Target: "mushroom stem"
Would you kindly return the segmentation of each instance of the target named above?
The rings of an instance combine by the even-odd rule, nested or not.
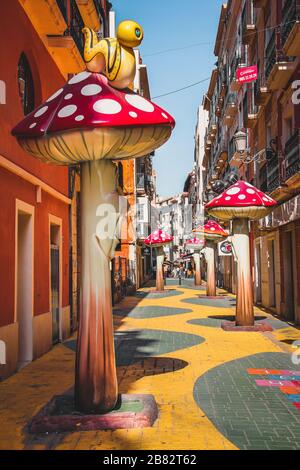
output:
[[[253,294],[253,290],[250,263],[249,227],[249,222],[247,218],[239,218],[233,220],[233,243],[238,262],[237,273],[237,295],[236,318],[236,322],[237,326],[254,326]]]
[[[164,289],[163,267],[163,264],[165,255],[164,250],[162,246],[156,248],[156,290],[159,291],[163,291]]]
[[[114,255],[114,251],[117,243],[116,232],[118,221],[118,195],[116,191],[116,173],[114,164],[107,160],[99,160],[81,164],[81,233],[82,237],[81,264],[81,296],[79,326],[76,361],[75,400],[77,410],[88,413],[106,413],[115,407],[118,395],[114,343],[114,336],[112,314],[112,301],[110,261]]]
[[[201,286],[202,282],[201,277],[201,269],[200,260],[201,260],[199,252],[195,252],[193,255],[193,257],[195,265],[195,286]]]
[[[206,243],[205,254],[207,265],[207,296],[211,297],[215,297],[216,295],[216,284],[215,263],[215,245],[213,241],[209,240],[208,239]]]

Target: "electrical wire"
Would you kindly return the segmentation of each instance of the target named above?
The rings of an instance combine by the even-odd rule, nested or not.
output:
[[[193,87],[202,83],[206,82],[210,80],[210,77],[206,78],[197,82],[193,83],[189,85],[176,90],[174,90],[170,92],[153,97],[153,99],[156,99],[171,95],[185,90]]]
[[[185,50],[190,48],[203,46],[212,45],[217,43],[219,44],[223,41],[222,40],[218,41],[214,41],[204,42],[194,43],[189,45],[183,46],[176,48],[171,48],[154,52],[153,53],[145,54],[143,56],[144,58],[149,57],[151,57],[164,54],[171,52],[176,52],[181,50]],[[255,35],[255,34],[279,28],[280,27],[287,26],[288,24],[295,23],[295,20],[291,20],[291,21],[283,23],[281,23],[277,25],[255,31],[249,32],[248,35]],[[228,40],[235,39],[236,35],[233,36],[228,38],[226,39]]]

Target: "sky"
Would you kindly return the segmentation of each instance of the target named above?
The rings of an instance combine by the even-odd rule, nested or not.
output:
[[[224,0],[111,0],[117,19],[117,25],[121,20],[132,19],[140,23],[144,30],[145,37],[140,48],[143,61],[147,66],[152,100],[173,115],[176,121],[176,126],[171,138],[165,145],[156,151],[153,161],[154,167],[157,173],[157,193],[162,197],[174,195],[183,191],[184,182],[193,167],[194,155],[194,137],[198,107],[202,102],[203,94],[208,90],[209,80],[187,90],[161,98],[154,99],[157,96],[175,90],[204,79],[210,78],[211,72],[217,59],[213,52],[221,6]],[[206,43],[201,45],[180,50],[157,54],[159,52],[200,43]]]

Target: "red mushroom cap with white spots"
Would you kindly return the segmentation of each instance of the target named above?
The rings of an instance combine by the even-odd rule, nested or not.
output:
[[[187,241],[185,245],[186,245],[186,248],[192,250],[196,251],[200,251],[204,248],[205,244],[205,242],[204,238],[196,238],[196,237]]]
[[[218,223],[213,220],[209,220],[204,226],[201,226],[196,229],[192,231],[198,236],[205,237],[205,239],[209,240],[213,240],[220,241],[223,239],[227,238],[229,235]]]
[[[155,104],[130,90],[116,90],[109,85],[106,77],[100,74],[85,71],[71,78],[67,84],[56,92],[35,110],[24,118],[12,131],[27,151],[47,162],[51,162],[65,164],[105,158],[115,159],[142,156],[154,150],[164,143],[169,138],[175,122],[171,115]],[[71,149],[66,149],[71,144]]]
[[[253,220],[259,219],[266,216],[277,204],[275,200],[247,182],[239,181],[238,182],[225,191],[219,196],[210,201],[205,207],[209,214],[222,220],[231,220],[235,218],[247,218]]]
[[[167,245],[173,241],[173,237],[161,230],[157,230],[151,234],[146,238],[144,242],[147,246],[151,246],[156,247]]]

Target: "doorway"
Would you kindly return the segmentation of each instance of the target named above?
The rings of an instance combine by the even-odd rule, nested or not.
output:
[[[34,263],[34,208],[20,201],[16,201],[16,242],[15,275],[15,315],[18,326],[18,369],[25,366],[33,360],[33,309]]]
[[[61,320],[61,225],[53,222],[53,216],[50,222],[50,306],[52,318],[52,343],[56,344],[60,341],[62,336],[61,331],[62,331]]]
[[[293,236],[292,231],[287,231],[284,235],[284,245],[285,249],[284,264],[284,273],[285,295],[285,306],[286,304],[285,312],[285,316],[287,320],[291,321],[295,321],[295,301],[294,294],[295,296],[294,287],[294,283],[293,260]]]
[[[273,240],[269,240],[268,243],[268,267],[269,289],[269,307],[276,307],[276,295],[275,274],[275,241]]]

